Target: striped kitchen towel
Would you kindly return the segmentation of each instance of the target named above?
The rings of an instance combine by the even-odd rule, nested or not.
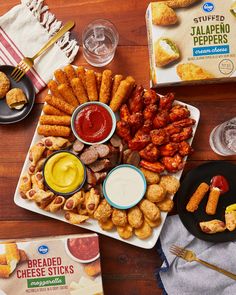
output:
[[[48,6],[44,5],[42,0],[21,0],[21,4],[14,7],[4,15],[0,17],[0,65],[11,65],[15,66],[25,56],[32,56],[59,30],[62,25],[62,23],[56,19],[52,13],[48,11]],[[51,79],[53,72],[58,68],[65,66],[73,61],[78,51],[79,47],[77,41],[70,38],[70,33],[67,31],[61,39],[35,61],[35,65],[27,74],[31,79],[35,87],[36,93],[45,87],[47,82]]]

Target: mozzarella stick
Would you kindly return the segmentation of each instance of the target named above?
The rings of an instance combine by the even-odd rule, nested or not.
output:
[[[111,109],[115,112],[119,110],[120,107],[127,97],[127,93],[129,92],[130,88],[130,83],[125,80],[122,80],[120,84],[115,94],[115,95],[111,101],[110,104]]]
[[[66,73],[62,70],[61,69],[57,69],[54,73],[54,75],[59,85],[60,84],[65,84],[69,85],[69,81],[68,81]]]
[[[20,258],[19,250],[16,243],[10,243],[5,245],[5,249],[7,264],[9,264],[14,261],[17,264],[19,262]]]
[[[69,221],[72,224],[79,224],[87,220],[88,218],[89,220],[89,216],[77,214],[69,211],[65,213],[65,219]]]
[[[78,66],[78,68],[76,68],[76,71],[77,75],[80,79],[83,84],[85,91],[86,89],[86,81],[85,70],[83,66]]]
[[[52,213],[59,211],[61,209],[65,202],[65,198],[62,196],[58,196],[48,205],[43,209],[49,212],[53,212]]]
[[[0,277],[3,278],[8,278],[10,276],[11,272],[11,266],[7,264],[8,265],[0,265]]]
[[[191,197],[186,207],[187,211],[192,212],[196,211],[198,208],[198,206],[205,195],[208,191],[209,189],[209,185],[203,182],[204,183],[201,183]]]
[[[72,115],[73,111],[74,111],[75,107],[67,103],[63,100],[53,96],[49,95],[48,94],[45,98],[45,101],[50,105],[70,115]]]
[[[115,75],[113,81],[111,95],[112,99],[113,98],[120,84],[123,79],[123,75]]]
[[[79,104],[79,103],[71,88],[71,87],[66,84],[61,84],[58,86],[58,90],[59,92],[66,102],[73,106],[77,107]]]
[[[43,107],[43,111],[46,115],[50,115],[63,116],[68,114],[48,104],[45,104]]]
[[[72,79],[77,77],[76,73],[73,66],[69,64],[70,65],[68,65],[64,67],[64,71],[66,75],[69,82],[70,82],[70,84]]]
[[[98,99],[98,95],[96,83],[96,78],[95,74],[93,70],[87,70],[85,74],[86,80],[86,87],[88,95],[89,100],[92,101],[97,101]]]
[[[111,97],[110,95],[111,91],[112,79],[112,71],[110,70],[104,70],[102,75],[102,79],[101,84],[99,96],[99,101],[104,103],[107,104],[109,103]]]
[[[127,96],[125,100],[128,99],[135,85],[135,79],[131,76],[127,76],[126,81],[130,84],[128,94],[127,92]]]
[[[100,90],[102,79],[102,74],[100,73],[95,73],[96,77],[96,81],[98,94],[100,91]]]
[[[88,98],[82,82],[81,82],[80,78],[73,78],[71,81],[71,85],[74,92],[80,104],[82,104],[88,101]]]
[[[63,99],[63,98],[59,92],[58,89],[58,83],[54,80],[50,80],[47,85],[49,89],[50,90],[52,95],[57,97]]]
[[[207,204],[206,207],[206,213],[210,215],[214,215],[216,212],[216,210],[218,202],[220,196],[220,192],[221,193],[219,188],[215,187],[214,187],[210,189],[210,191]]]
[[[62,116],[46,115],[41,115],[39,120],[41,125],[55,125],[70,126],[71,122],[71,117],[67,115],[68,116]]]
[[[37,131],[39,135],[48,136],[53,136],[68,137],[70,136],[71,128],[63,126],[53,125],[40,125],[37,130]]]

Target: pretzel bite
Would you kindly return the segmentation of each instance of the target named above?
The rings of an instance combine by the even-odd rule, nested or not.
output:
[[[68,65],[64,67],[64,71],[66,75],[69,82],[71,82],[72,79],[77,77],[76,73],[73,66],[70,64],[68,64]]]
[[[88,216],[77,214],[73,212],[67,211],[65,214],[65,218],[69,223],[74,224],[80,224],[90,218],[88,217],[90,216]]]
[[[111,95],[112,100],[120,84],[123,79],[123,75],[115,75],[113,79],[113,80]]]
[[[144,219],[144,221],[141,227],[137,229],[134,230],[135,235],[139,238],[142,239],[146,239],[152,235],[152,228]]]
[[[190,199],[186,207],[186,210],[190,212],[193,212],[197,210],[198,208],[198,206],[205,195],[208,191],[209,189],[209,185],[206,183],[202,182],[197,188],[193,194],[190,198]]]
[[[65,137],[69,137],[71,132],[71,129],[69,127],[54,125],[40,125],[37,130],[37,131],[39,135],[48,136],[54,136]]]
[[[112,71],[110,70],[104,70],[102,75],[102,79],[101,84],[99,96],[99,101],[104,103],[107,104],[109,103],[111,90],[112,80]]]
[[[173,176],[169,175],[163,175],[160,180],[160,185],[166,189],[167,193],[171,194],[175,194],[178,191],[180,184],[179,180]]]
[[[95,74],[93,70],[87,70],[85,74],[86,80],[86,87],[89,100],[90,101],[97,101],[98,99],[98,95],[96,83],[96,78]]]
[[[20,194],[22,198],[26,198],[26,194],[31,188],[32,184],[30,176],[27,172],[26,174],[23,175],[20,180],[19,189]]]
[[[104,198],[100,203],[98,207],[94,213],[94,218],[98,220],[99,221],[104,222],[108,220],[106,219],[109,219],[112,213],[112,208],[107,202]]]
[[[65,198],[62,196],[57,196],[54,200],[45,207],[44,210],[49,212],[54,213],[60,210],[64,204],[65,202]]]
[[[128,222],[133,228],[137,228],[141,227],[141,226],[143,222],[143,216],[142,211],[138,208],[140,207],[136,206],[134,207],[129,209],[128,212]]]
[[[88,101],[87,93],[86,92],[84,88],[83,84],[80,79],[81,78],[73,78],[71,81],[71,85],[74,92],[80,104],[82,104]]]
[[[61,116],[68,115],[68,114],[48,104],[44,104],[43,109],[44,114],[48,115],[52,115]]]
[[[75,208],[84,201],[84,196],[82,191],[80,191],[74,194],[69,198],[66,201],[63,208],[65,210],[73,210]]]
[[[45,101],[50,105],[58,109],[63,112],[68,113],[66,114],[72,115],[73,111],[74,111],[75,107],[67,103],[63,100],[53,96],[49,95],[48,94],[45,98]]]
[[[95,74],[96,78],[96,82],[98,94],[100,91],[102,79],[102,75],[103,74],[99,73],[96,72]]]
[[[69,85],[70,84],[67,77],[66,73],[62,70],[60,69],[56,69],[58,70],[54,71],[54,75],[59,85],[60,84],[65,84]]]
[[[159,218],[160,218],[160,210],[155,204],[150,201],[146,199],[144,199],[139,203],[139,207],[143,214],[149,218],[150,220],[155,221]]]
[[[114,225],[119,226],[125,226],[127,223],[127,215],[125,210],[114,209],[112,213],[112,223],[113,221]]]
[[[55,125],[70,126],[71,124],[71,117],[67,115],[65,116],[46,115],[45,115],[41,115],[39,119],[39,121],[41,125]]]
[[[148,222],[148,225],[152,228],[158,227],[161,223],[162,219],[161,221],[161,217],[156,220],[157,221],[152,221],[148,218],[145,216],[144,215],[144,219],[147,224]]]
[[[52,95],[61,99],[63,99],[63,98],[58,90],[58,83],[54,80],[50,80],[47,85]]]
[[[156,203],[156,204],[161,211],[165,212],[169,212],[173,209],[174,203],[172,199],[171,201],[171,199],[167,197],[168,198],[166,198],[160,202]]]
[[[10,81],[6,75],[4,74],[6,73],[0,72],[0,99],[3,99],[9,90],[10,88]]]
[[[133,235],[133,231],[132,227],[128,224],[124,226],[117,226],[117,231],[120,237],[124,239],[128,239]]]
[[[80,79],[83,84],[85,90],[86,92],[86,81],[85,70],[83,66],[78,66],[75,71],[76,71],[77,75]]]
[[[47,149],[54,151],[67,147],[71,143],[66,139],[61,137],[57,137],[49,136],[51,137],[46,137],[42,139],[42,141]]]
[[[36,174],[32,175],[31,179],[32,183],[32,188],[35,190],[44,190],[44,182],[42,172],[37,172]]]
[[[66,102],[75,107],[76,107],[80,104],[79,103],[70,86],[66,84],[61,84],[58,86],[58,90],[59,92]]]
[[[132,84],[125,80],[122,80],[115,94],[110,103],[110,105],[111,109],[115,112],[119,110],[120,107],[127,97],[128,92],[129,93],[131,85]]]
[[[159,174],[152,171],[150,171],[144,168],[140,168],[140,169],[144,175],[147,182],[147,184],[155,184],[159,183],[160,179],[160,175]]]
[[[111,219],[107,219],[106,221],[98,221],[99,226],[104,230],[107,231],[109,231],[113,229],[114,225]]]
[[[145,195],[148,200],[152,202],[158,202],[162,201],[165,198],[166,194],[166,189],[159,184],[150,184],[152,185],[148,185],[146,193],[146,195]]]

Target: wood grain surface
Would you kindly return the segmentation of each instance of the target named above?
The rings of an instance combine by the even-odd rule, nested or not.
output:
[[[146,28],[145,23],[145,12],[149,1],[139,0],[102,1],[98,0],[60,0],[56,1],[47,0],[46,3],[57,18],[65,22],[71,18],[77,23],[71,34],[81,42],[82,29],[91,21],[98,18],[105,18],[110,20],[116,25],[120,36],[119,45],[114,59],[107,67],[115,73],[134,76],[138,84],[148,87],[149,83],[149,67]],[[88,232],[86,230],[30,212],[16,206],[13,201],[16,184],[37,124],[46,91],[42,91],[37,97],[35,105],[30,115],[23,121],[12,125],[0,126],[0,238],[18,238],[67,234]],[[104,236],[99,235],[100,240],[102,269],[103,274],[104,290],[106,295],[154,295],[162,294],[155,277],[155,271],[162,263],[155,247],[150,250],[141,249]],[[176,93],[177,99],[195,106],[201,111],[201,117],[193,143],[194,153],[188,160],[184,170],[183,177],[188,171],[204,162],[211,160],[227,160],[236,162],[236,156],[226,157],[217,156],[210,148],[208,141],[210,132],[216,125],[236,115],[236,83],[228,83],[220,84],[194,86],[164,87],[157,90],[163,94],[172,91]],[[1,1],[0,15],[6,13],[10,8],[19,3],[15,0]],[[82,65],[92,68],[84,61],[81,48],[73,64]]]

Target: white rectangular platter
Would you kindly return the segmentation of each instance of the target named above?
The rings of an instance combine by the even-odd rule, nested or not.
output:
[[[96,220],[90,218],[84,223],[74,226],[78,226],[110,237],[127,243],[136,246],[147,249],[153,248],[157,241],[161,231],[167,215],[166,211],[161,213],[162,221],[159,227],[153,229],[153,233],[148,239],[142,240],[133,235],[130,239],[126,240],[121,238],[115,229],[111,231],[105,231],[100,228]],[[22,198],[19,193],[19,185],[21,176],[26,173],[30,164],[29,157],[29,153],[28,151],[21,173],[15,192],[14,199],[15,204],[21,207],[36,213],[50,217],[68,223],[64,216],[63,212],[51,213],[43,210],[38,207],[35,203],[28,200]],[[196,131],[200,116],[200,112],[197,108],[193,106],[179,101],[175,101],[175,105],[176,103],[187,106],[191,113],[191,118],[195,119],[196,123],[193,127],[193,135],[189,142],[191,144]],[[39,141],[42,137],[38,135],[36,128],[30,147]],[[183,170],[182,170],[172,175],[179,179],[181,177]]]

